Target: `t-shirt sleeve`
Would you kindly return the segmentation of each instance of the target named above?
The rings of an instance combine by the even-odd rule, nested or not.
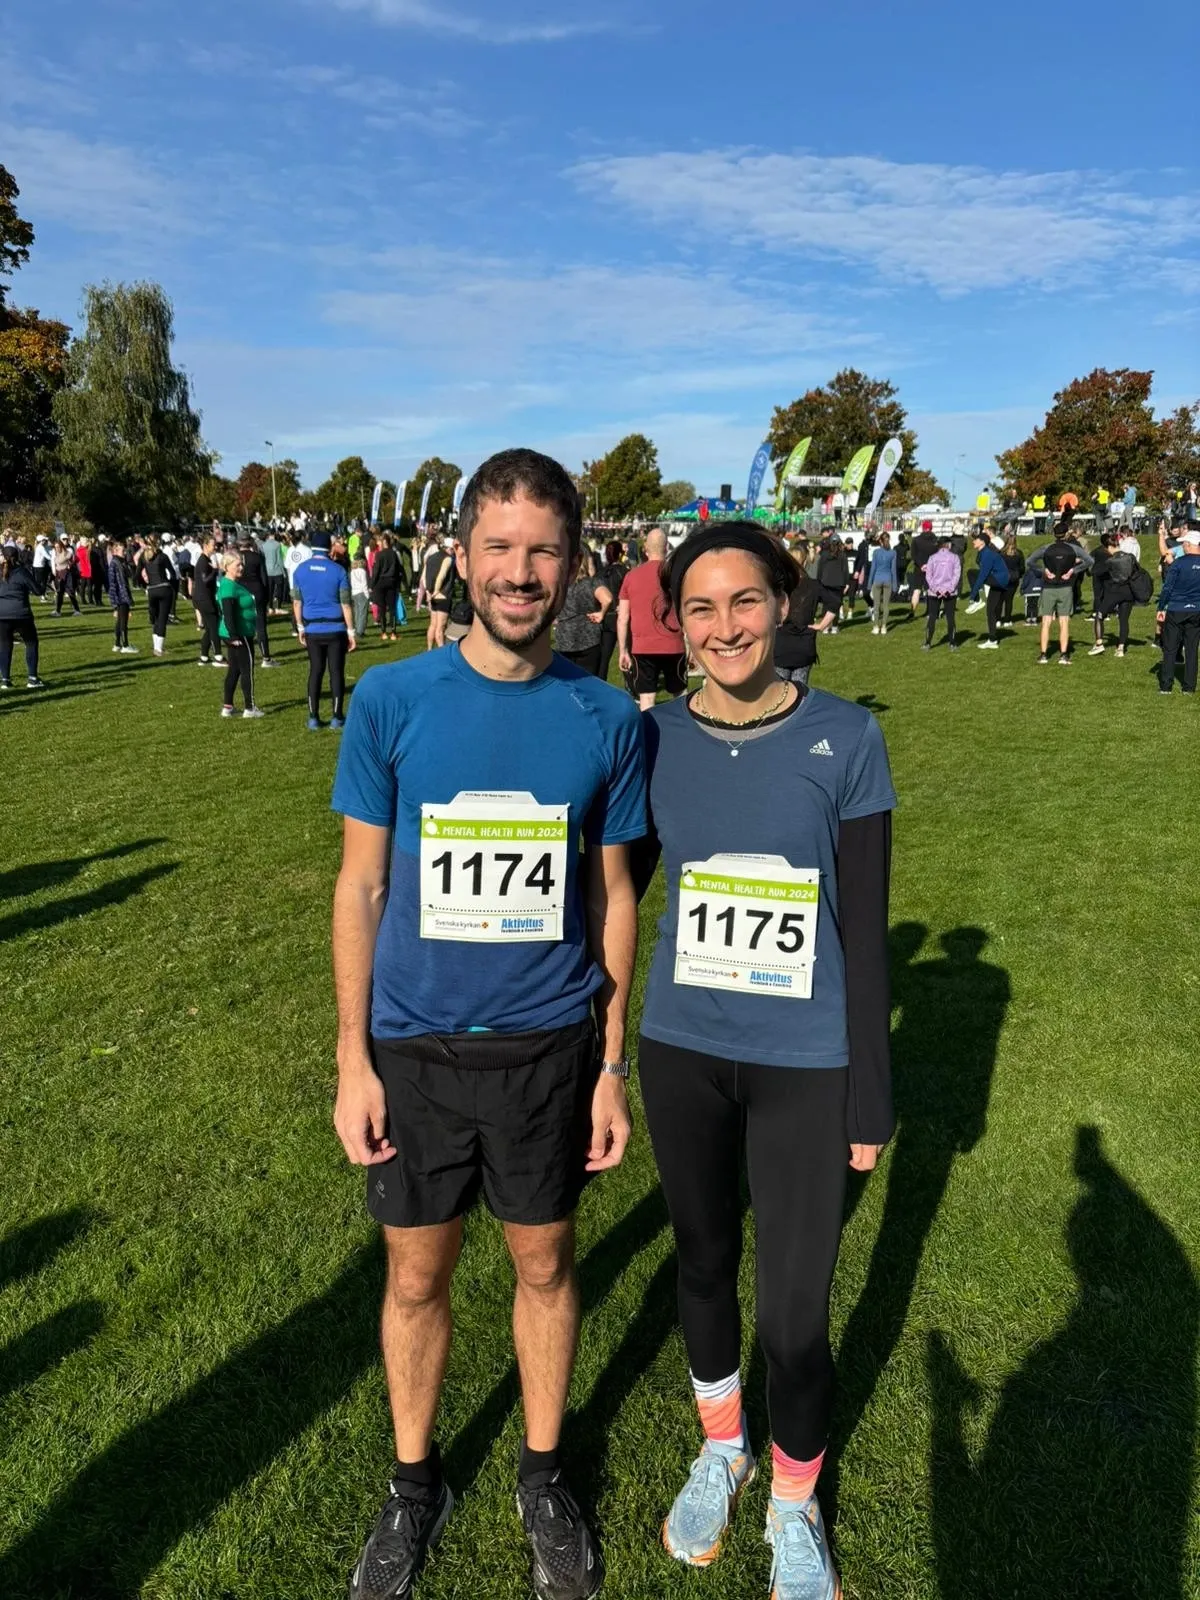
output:
[[[339,604],[347,606],[351,604],[351,590],[349,584],[349,580],[345,579],[339,583],[337,590],[337,599]]]
[[[886,745],[881,728],[874,717],[869,716],[847,765],[838,815],[840,820],[847,821],[894,809],[898,802],[892,782]]]
[[[625,575],[622,580],[618,596],[618,600],[624,600],[627,604],[631,603],[632,589],[631,584],[632,572]]]
[[[624,715],[614,733],[612,766],[607,783],[595,799],[583,828],[585,841],[591,845],[609,845],[629,842],[642,837],[646,831],[646,773],[644,741],[641,716],[635,711],[632,716]]]
[[[343,732],[331,803],[333,811],[370,825],[391,828],[395,825],[397,792],[396,776],[388,758],[381,720],[383,706],[371,692],[365,679],[351,700],[346,726]]]

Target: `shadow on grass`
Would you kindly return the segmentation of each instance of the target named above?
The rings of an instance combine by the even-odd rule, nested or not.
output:
[[[892,1033],[893,1081],[897,1123],[883,1214],[864,1287],[844,1329],[838,1356],[838,1394],[822,1495],[836,1508],[838,1461],[867,1408],[904,1327],[926,1245],[957,1157],[973,1149],[983,1136],[999,1040],[1012,992],[1007,970],[981,959],[989,936],[977,927],[962,927],[941,935],[942,957],[917,961],[929,930],[917,923],[899,923],[890,934],[892,999],[900,1015]],[[853,1214],[866,1180],[852,1172],[847,1201],[848,1216]]]
[[[0,1348],[0,1403],[8,1395],[28,1385],[86,1344],[102,1329],[105,1310],[99,1301],[85,1299],[52,1315]]]
[[[0,874],[0,900],[26,896],[61,886],[71,880],[87,867],[98,862],[116,860],[168,842],[164,837],[155,836],[119,845],[97,853],[19,867]]]
[[[0,943],[27,933],[45,930],[63,923],[124,902],[147,887],[153,882],[177,870],[179,863],[163,863],[137,873],[106,883],[86,892],[0,918]]]
[[[1192,1592],[1184,1572],[1190,1526],[1196,1415],[1196,1361],[1200,1306],[1196,1278],[1176,1237],[1105,1157],[1097,1129],[1078,1129],[1074,1167],[1082,1187],[1067,1227],[1067,1243],[1078,1280],[1078,1299],[1064,1327],[1034,1348],[1004,1387],[982,1451],[972,1459],[965,1444],[966,1419],[982,1397],[940,1333],[929,1334],[927,1358],[933,1413],[931,1488],[934,1544],[943,1600],[1017,1600],[1067,1594],[1087,1600],[1185,1600]]]

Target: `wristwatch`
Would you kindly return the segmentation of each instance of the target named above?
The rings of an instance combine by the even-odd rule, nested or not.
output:
[[[626,1080],[629,1076],[629,1062],[627,1058],[623,1058],[617,1061],[611,1062],[606,1060],[602,1061],[601,1070],[602,1074],[613,1076]]]

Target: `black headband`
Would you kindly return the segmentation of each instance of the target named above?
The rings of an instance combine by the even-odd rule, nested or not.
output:
[[[752,524],[745,522],[717,523],[716,525],[691,533],[669,558],[663,573],[664,585],[669,591],[669,601],[677,618],[680,613],[681,594],[686,573],[699,557],[714,550],[737,549],[750,554],[764,563],[770,573],[773,587],[777,585],[787,594],[791,594],[797,582],[797,569],[794,561],[775,540]]]

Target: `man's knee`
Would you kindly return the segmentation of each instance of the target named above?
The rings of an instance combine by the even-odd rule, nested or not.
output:
[[[574,1235],[572,1227],[556,1227],[506,1229],[509,1248],[518,1282],[522,1289],[534,1294],[554,1295],[574,1281]]]
[[[418,1310],[447,1298],[457,1253],[457,1238],[450,1236],[436,1240],[416,1239],[416,1230],[386,1229],[387,1253],[386,1295],[394,1305],[405,1310]]]

